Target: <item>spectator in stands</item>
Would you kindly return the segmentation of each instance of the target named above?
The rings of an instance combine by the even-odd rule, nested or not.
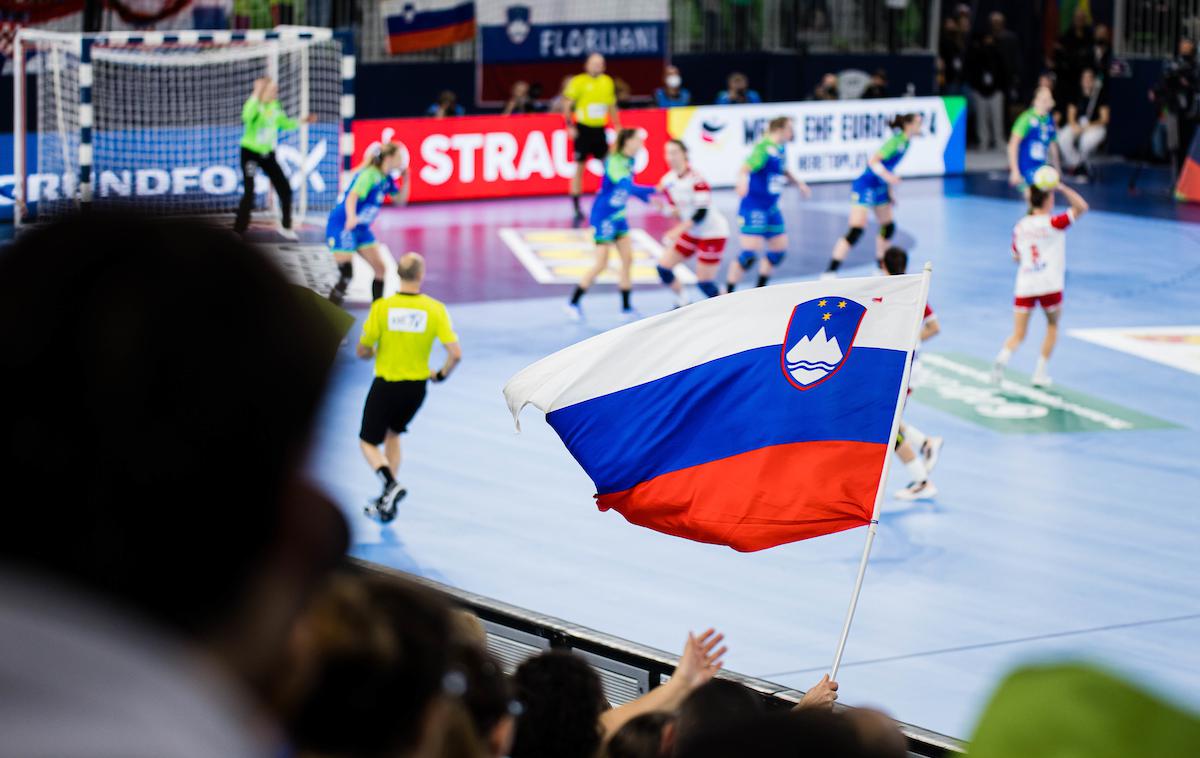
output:
[[[592,758],[605,739],[616,733],[625,723],[642,714],[677,709],[689,694],[708,681],[720,670],[727,648],[720,646],[724,636],[710,629],[698,636],[689,634],[684,651],[670,680],[630,703],[610,709],[603,695],[598,675],[583,658],[564,651],[550,651],[525,661],[518,669],[514,677],[518,700],[523,706],[510,758]]]
[[[566,89],[574,75],[568,74],[562,78],[558,92],[551,100],[547,108],[547,112],[552,113],[559,113],[564,111],[565,104],[569,102],[565,96]]]
[[[960,95],[964,93],[967,55],[966,38],[955,18],[946,18],[943,23],[938,49],[939,59],[942,71],[941,93],[945,95]]]
[[[675,714],[658,711],[643,714],[632,719],[615,732],[605,745],[600,758],[669,758],[673,754]]]
[[[1110,112],[1105,85],[1089,67],[1081,74],[1080,95],[1075,102],[1068,104],[1066,123],[1059,135],[1058,142],[1064,168],[1085,179],[1089,177],[1088,161],[1106,138]]]
[[[451,706],[440,758],[502,758],[510,754],[519,706],[514,699],[510,680],[503,672],[498,662],[484,648],[468,646],[454,650],[452,672],[447,681],[450,689],[462,690]]]
[[[314,587],[341,556],[349,537],[341,513],[301,475],[311,428],[341,335],[260,252],[225,230],[196,221],[94,211],[33,228],[0,252],[0,467],[5,506],[0,541],[0,750],[3,756],[260,757],[283,754],[274,726],[257,704],[277,671],[289,630]],[[67,467],[72,487],[63,503],[47,502],[47,484],[62,480]],[[63,456],[68,439],[86,445],[86,454]]]
[[[465,114],[463,107],[457,103],[456,94],[449,90],[444,90],[439,95],[436,101],[427,109],[426,116],[440,119],[452,116],[461,116]]]
[[[1111,73],[1113,62],[1113,53],[1111,43],[1111,30],[1106,24],[1096,24],[1094,28],[1092,54],[1088,64],[1102,80],[1107,80]]]
[[[955,10],[955,19],[965,44],[973,35],[973,12],[970,3],[959,3]]]
[[[868,85],[860,97],[863,99],[880,99],[888,97],[888,83],[886,71],[881,68],[875,70],[870,79]]]
[[[1008,78],[1002,54],[997,45],[993,34],[989,28],[972,45],[968,59],[968,79],[971,90],[971,97],[976,115],[976,132],[980,150],[994,149],[1005,142],[1004,119],[1004,84]]]
[[[1006,109],[1019,108],[1021,103],[1020,88],[1022,73],[1022,47],[1018,36],[1006,27],[1006,19],[1003,13],[994,12],[989,15],[990,28],[1004,64],[1005,78],[1001,86],[1006,102]]]
[[[691,104],[691,95],[689,91],[682,87],[682,79],[679,69],[673,65],[669,65],[664,69],[663,85],[655,90],[654,95],[656,105],[661,108],[687,106]]]
[[[727,89],[719,93],[716,99],[717,104],[761,103],[762,99],[757,91],[749,88],[747,76],[740,72],[732,72],[727,79]]]
[[[1179,170],[1190,146],[1192,135],[1200,118],[1200,62],[1198,62],[1196,45],[1191,39],[1184,37],[1179,40],[1176,57],[1164,63],[1162,77],[1150,94],[1150,99],[1159,109],[1159,117],[1152,136],[1153,151],[1158,157],[1171,160]]]
[[[523,80],[519,80],[513,83],[510,93],[510,97],[502,111],[502,115],[526,114],[539,112],[540,109],[531,94],[531,89],[529,83]]]
[[[1078,88],[1082,70],[1093,65],[1094,31],[1092,27],[1090,14],[1086,8],[1081,6],[1076,9],[1072,18],[1072,26],[1059,40],[1056,53],[1055,68],[1060,89],[1055,93],[1057,102],[1074,102],[1078,97]]]
[[[836,74],[832,73],[826,73],[814,89],[812,100],[839,100],[838,78]]]

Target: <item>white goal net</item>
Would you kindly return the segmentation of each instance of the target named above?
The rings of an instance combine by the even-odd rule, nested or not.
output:
[[[113,33],[94,35],[22,31],[18,40],[18,60],[32,53],[25,65],[35,79],[31,92],[17,91],[18,98],[36,98],[36,126],[17,118],[15,144],[24,153],[25,133],[36,134],[36,147],[17,157],[18,197],[36,220],[45,221],[84,204],[128,203],[161,214],[233,214],[242,196],[242,174],[239,160],[243,107],[259,77],[270,76],[278,83],[280,104],[285,114],[298,122],[295,129],[280,131],[275,154],[292,187],[294,210],[301,216],[329,211],[336,202],[342,162],[342,134],[354,106],[344,79],[353,76],[353,59],[344,60],[343,41],[329,30],[291,27],[268,32]],[[267,178],[260,170],[255,177],[255,211],[279,211]]]

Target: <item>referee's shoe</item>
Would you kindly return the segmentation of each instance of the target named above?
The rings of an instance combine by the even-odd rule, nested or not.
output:
[[[399,503],[407,496],[407,490],[400,485],[398,481],[394,479],[384,485],[383,491],[379,497],[372,500],[370,505],[364,508],[364,512],[369,516],[377,515],[382,523],[389,523],[395,519]]]

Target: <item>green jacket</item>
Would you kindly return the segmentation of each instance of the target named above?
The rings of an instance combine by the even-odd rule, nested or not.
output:
[[[296,121],[287,117],[277,100],[264,104],[252,95],[245,103],[242,113],[244,131],[240,146],[260,155],[266,155],[275,149],[279,129],[288,130],[295,129],[298,125]]]

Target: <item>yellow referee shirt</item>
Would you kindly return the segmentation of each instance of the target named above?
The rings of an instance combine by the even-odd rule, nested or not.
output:
[[[373,302],[359,343],[369,347],[376,347],[375,375],[387,381],[425,380],[430,376],[429,359],[435,337],[445,345],[459,341],[445,305],[439,301],[426,295],[399,293]]]
[[[612,78],[606,74],[594,77],[582,72],[570,80],[564,92],[564,96],[574,103],[576,123],[593,127],[604,127],[607,123],[610,111],[616,107],[615,86]]]

